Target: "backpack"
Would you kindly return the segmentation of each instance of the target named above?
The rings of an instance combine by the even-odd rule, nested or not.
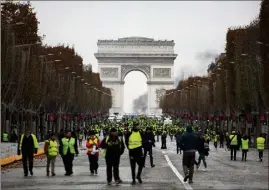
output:
[[[103,158],[105,158],[107,149],[103,149],[101,153]],[[120,144],[120,149],[121,147],[121,138],[119,137],[118,136],[118,140]],[[107,136],[106,139],[106,144],[108,142],[109,138],[109,136]]]

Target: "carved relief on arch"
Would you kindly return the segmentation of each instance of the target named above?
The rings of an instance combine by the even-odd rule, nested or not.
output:
[[[139,71],[143,72],[146,76],[149,81],[150,79],[150,66],[142,65],[122,65],[121,68],[121,79],[123,82],[125,77],[129,72],[134,71]]]

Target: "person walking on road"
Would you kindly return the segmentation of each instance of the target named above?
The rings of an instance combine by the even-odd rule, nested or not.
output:
[[[219,140],[220,144],[219,148],[224,148],[224,134],[222,131],[219,136]]]
[[[256,142],[257,140],[256,145],[257,143],[257,149],[259,153],[259,159],[262,163],[263,159],[263,154],[265,143],[265,137],[264,139],[262,134],[259,134],[261,135],[257,138]]]
[[[146,156],[147,158],[147,153],[149,153],[150,159],[150,163],[152,168],[156,166],[153,163],[152,147],[155,147],[155,138],[153,133],[151,129],[151,128],[148,127],[146,130],[145,134],[144,135],[144,141],[143,145],[144,151],[144,166],[145,168]]]
[[[141,175],[144,164],[144,160],[143,151],[142,147],[144,138],[142,133],[140,131],[139,123],[135,123],[131,132],[127,133],[125,140],[125,143],[127,147],[129,150],[129,155],[131,168],[132,178],[132,185],[135,185],[136,183],[136,179],[140,182],[138,183],[142,183]],[[135,176],[136,164],[138,164],[138,171],[137,176]]]
[[[175,136],[176,140],[177,152],[178,155],[179,151],[181,155],[180,141],[182,134],[182,132],[180,131],[178,131]]]
[[[110,185],[111,185],[112,179],[112,167],[113,169],[113,173],[116,184],[118,184],[122,183],[122,181],[119,176],[119,169],[120,157],[123,153],[125,148],[124,143],[120,137],[118,135],[116,128],[112,128],[110,131],[110,134],[103,139],[100,146],[103,150],[104,148],[104,156],[106,161],[106,165],[107,169],[106,168],[107,176],[107,184]]]
[[[236,160],[236,155],[238,147],[238,144],[237,135],[235,131],[232,131],[232,133],[229,137],[230,142],[229,145],[230,143],[231,156],[231,160],[237,161]]]
[[[205,157],[209,155],[209,147],[204,138],[200,133],[198,136],[198,144],[197,148],[199,155],[198,161],[196,165],[197,169],[198,170],[200,166],[201,161],[203,161],[203,162],[205,169],[207,169],[207,165]]]
[[[82,130],[79,134],[78,141],[79,139],[79,147],[82,147],[83,135]]]
[[[19,140],[18,147],[18,155],[22,154],[23,167],[24,171],[24,176],[27,177],[28,175],[28,165],[29,164],[29,167],[30,175],[33,175],[33,162],[34,154],[37,154],[38,148],[38,142],[36,136],[33,134],[32,133],[30,129],[27,129],[26,133],[21,135]],[[29,163],[27,164],[27,161]]]
[[[198,135],[192,132],[192,127],[190,126],[188,126],[185,133],[182,136],[180,142],[180,146],[183,151],[183,170],[185,175],[184,180],[185,183],[189,178],[189,183],[193,183],[193,177],[195,158],[195,154],[198,147]]]
[[[249,140],[247,135],[244,135],[242,139],[241,140],[242,157],[242,161],[246,161],[248,149],[249,149]]]
[[[48,177],[50,172],[49,170],[51,164],[51,175],[54,176],[55,176],[55,164],[56,158],[58,154],[59,150],[58,148],[58,144],[56,140],[56,135],[52,133],[50,136],[49,140],[46,140],[45,143],[44,147],[44,151],[47,157],[47,165],[46,169],[47,175]]]
[[[86,146],[88,149],[87,153],[89,161],[91,175],[94,175],[94,172],[97,176],[98,172],[98,167],[99,167],[98,163],[99,153],[98,149],[100,146],[100,141],[93,130],[90,130],[89,133],[89,135],[87,139]]]
[[[77,142],[75,138],[71,137],[71,132],[69,131],[67,131],[64,138],[62,138],[60,142],[60,146],[59,148],[61,156],[62,156],[65,169],[66,173],[64,174],[67,176],[71,176],[73,173],[73,162],[75,154],[77,155],[79,154],[77,144]]]
[[[167,136],[166,131],[163,131],[162,135],[161,136],[161,149],[167,149],[166,142]]]

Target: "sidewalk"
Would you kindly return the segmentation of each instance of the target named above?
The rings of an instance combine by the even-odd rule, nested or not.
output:
[[[3,166],[12,163],[16,161],[21,160],[21,155],[17,155],[17,149],[18,143],[4,143],[2,142],[0,146],[1,148],[1,166]],[[39,143],[39,149],[37,154],[35,155],[39,155],[44,153],[43,146],[44,148],[44,142],[40,142],[42,143]]]

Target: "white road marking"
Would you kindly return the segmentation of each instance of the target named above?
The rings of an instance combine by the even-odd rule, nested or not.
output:
[[[178,178],[182,184],[183,184],[185,189],[188,190],[193,190],[193,189],[189,184],[184,182],[184,178],[183,177],[174,166],[167,155],[164,155],[165,158],[168,164],[174,173]]]
[[[164,154],[166,154],[166,152],[164,151],[161,152]]]

